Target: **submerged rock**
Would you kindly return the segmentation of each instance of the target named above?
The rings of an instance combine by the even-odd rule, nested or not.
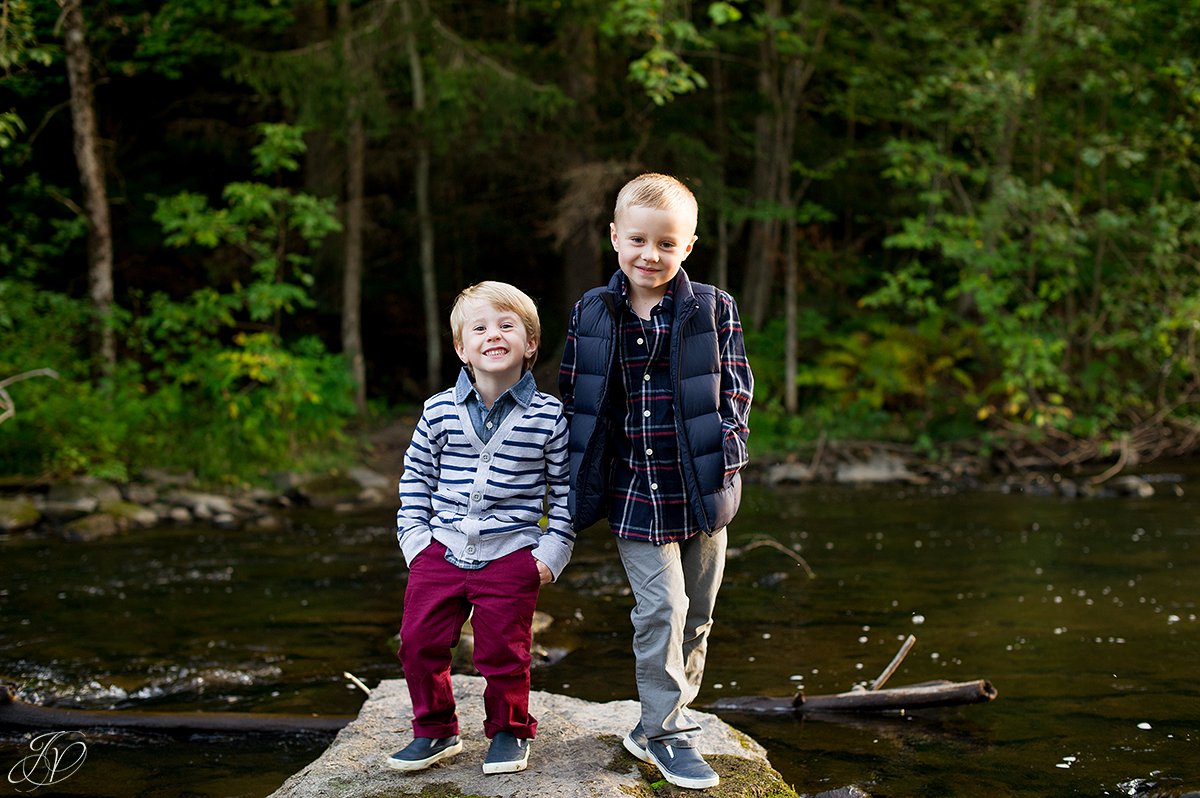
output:
[[[531,710],[539,722],[537,737],[532,744],[528,769],[519,773],[485,776],[480,769],[488,745],[483,732],[483,678],[459,675],[453,677],[464,750],[461,754],[423,771],[407,773],[387,769],[385,759],[411,741],[411,706],[404,680],[388,680],[375,687],[356,719],[340,732],[330,747],[314,762],[287,780],[271,798],[364,798],[368,796],[472,795],[518,798],[601,798],[681,794],[683,790],[651,788],[662,779],[657,770],[638,761],[625,751],[620,740],[639,720],[639,705],[632,700],[597,703],[540,691],[531,692]],[[711,798],[770,794],[782,798],[795,795],[769,763],[761,745],[711,714],[696,712],[705,728],[697,743],[722,778],[721,786],[704,791]]]
[[[27,497],[19,496],[14,499],[8,499],[0,498],[0,532],[18,531],[30,528],[37,524],[41,519],[41,513],[32,500]]]

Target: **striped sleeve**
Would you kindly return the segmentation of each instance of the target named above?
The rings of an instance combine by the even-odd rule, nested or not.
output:
[[[427,400],[404,458],[404,468],[399,485],[400,508],[397,513],[397,539],[405,559],[408,564],[432,541],[430,522],[433,515],[433,496],[437,490],[442,452],[445,442],[442,420],[446,414],[455,412],[450,392],[443,392]]]
[[[547,396],[554,405],[553,431],[545,446],[544,455],[547,504],[547,524],[544,532],[533,552],[534,556],[548,567],[557,581],[571,556],[576,539],[567,507],[567,499],[569,488],[569,461],[567,443],[567,424],[562,404]]]

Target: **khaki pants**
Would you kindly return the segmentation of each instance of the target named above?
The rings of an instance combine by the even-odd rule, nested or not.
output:
[[[643,730],[649,739],[693,736],[700,728],[687,708],[695,698],[702,682],[713,610],[724,570],[727,535],[724,527],[711,537],[702,533],[685,541],[657,546],[650,543],[617,538],[617,545],[636,603],[631,615],[634,630],[633,647]]]

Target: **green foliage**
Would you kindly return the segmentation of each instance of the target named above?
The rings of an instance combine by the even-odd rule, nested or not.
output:
[[[1172,194],[1155,195],[1194,169],[1185,130],[1197,104],[1185,101],[1157,117],[1149,111],[1173,93],[1186,99],[1194,82],[1189,63],[1147,68],[1140,64],[1138,27],[1152,21],[1147,9],[1096,1],[1064,10],[1029,5],[1020,25],[1007,29],[981,3],[970,23],[986,33],[975,44],[943,52],[944,60],[912,82],[904,104],[913,114],[903,135],[887,142],[885,176],[911,197],[910,213],[884,244],[905,257],[862,301],[863,307],[897,313],[904,319],[938,321],[936,330],[975,330],[981,381],[977,386],[979,418],[998,415],[1038,427],[1050,424],[1085,436],[1101,433],[1118,422],[1117,407],[1140,419],[1178,407],[1172,397],[1192,396],[1200,379],[1188,342],[1194,338],[1196,262],[1194,201],[1179,203]],[[1155,163],[1157,183],[1141,181],[1137,173]],[[944,29],[931,18],[926,37]],[[1080,147],[1071,130],[1088,130]],[[1119,202],[1111,192],[1122,185]]]
[[[609,6],[602,28],[607,37],[648,41],[649,45],[644,53],[630,62],[628,69],[628,80],[639,85],[656,105],[663,105],[677,97],[708,87],[708,82],[704,75],[680,55],[682,51],[693,48],[711,48],[712,44],[688,18],[676,15],[683,11],[667,0],[619,0]],[[742,15],[737,3],[715,2],[708,4],[707,15],[714,25],[719,26],[739,21]]]
[[[547,230],[591,228],[602,243],[613,192],[626,172],[646,168],[681,174],[700,199],[699,246],[687,265],[697,279],[763,274],[771,289],[747,337],[758,380],[754,440],[885,436],[920,442],[932,453],[949,437],[1001,427],[1114,439],[1141,419],[1196,422],[1200,384],[1196,347],[1200,310],[1200,66],[1200,8],[1162,0],[1081,0],[1069,4],[971,0],[949,12],[940,0],[900,0],[896,4],[646,0],[488,4],[352,2],[347,20],[335,5],[285,0],[115,0],[86,8],[113,210],[122,363],[112,384],[93,385],[87,366],[87,305],[67,300],[85,292],[83,218],[53,5],[10,0],[0,47],[0,208],[0,272],[6,276],[5,369],[53,366],[65,377],[16,385],[19,414],[0,434],[30,442],[31,463],[53,448],[55,469],[126,467],[154,448],[175,459],[210,457],[201,470],[214,475],[239,452],[292,447],[274,432],[331,429],[343,393],[341,367],[299,332],[337,337],[340,286],[333,203],[295,190],[335,191],[349,120],[361,121],[367,138],[364,328],[374,402],[417,398],[424,367],[415,273],[418,221],[411,212],[413,143],[428,147],[441,306],[463,285],[483,278],[507,279],[537,296],[548,331],[564,326],[564,259],[577,269],[602,253],[557,248]],[[799,251],[799,413],[784,413],[783,263],[791,240]],[[418,113],[408,43],[424,69],[424,101]],[[49,326],[18,306],[17,295],[63,319]],[[283,114],[308,131],[254,124]]]
[[[30,62],[48,65],[52,58],[51,50],[39,43],[34,17],[33,3],[28,0],[3,0],[3,14],[0,14],[0,72],[7,73],[20,68]]]
[[[331,203],[282,188],[246,182],[227,186],[225,207],[211,208],[202,196],[186,193],[159,201],[157,214],[171,246],[234,251],[243,263],[227,291],[205,286],[180,300],[155,292],[137,317],[122,314],[118,320],[128,354],[108,383],[98,385],[89,376],[86,344],[90,312],[86,303],[18,282],[0,282],[0,374],[50,366],[60,372],[61,381],[20,382],[18,416],[0,430],[5,439],[4,473],[83,472],[125,480],[147,465],[189,467],[205,480],[253,480],[271,469],[293,466],[342,443],[342,423],[353,413],[352,384],[344,361],[311,335],[286,341],[279,320],[310,305],[307,249],[338,228]],[[296,167],[298,132],[266,125],[262,144],[254,150],[261,174]]]

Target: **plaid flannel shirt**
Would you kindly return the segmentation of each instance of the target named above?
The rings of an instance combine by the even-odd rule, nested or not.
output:
[[[622,274],[619,285],[625,298],[618,327],[620,374],[626,406],[609,476],[609,523],[614,533],[623,538],[661,544],[688,539],[700,531],[685,490],[675,425],[674,392],[670,377],[670,340],[674,311],[674,279],[648,320],[639,318],[628,302],[628,285]],[[721,411],[724,436],[741,455],[727,466],[727,473],[737,472],[747,464],[746,443],[753,379],[745,351],[740,320],[733,298],[719,290],[717,327],[721,357]],[[575,332],[579,311],[578,303],[571,317],[563,358],[562,379],[574,385],[576,358]],[[570,418],[571,396],[562,397]]]

